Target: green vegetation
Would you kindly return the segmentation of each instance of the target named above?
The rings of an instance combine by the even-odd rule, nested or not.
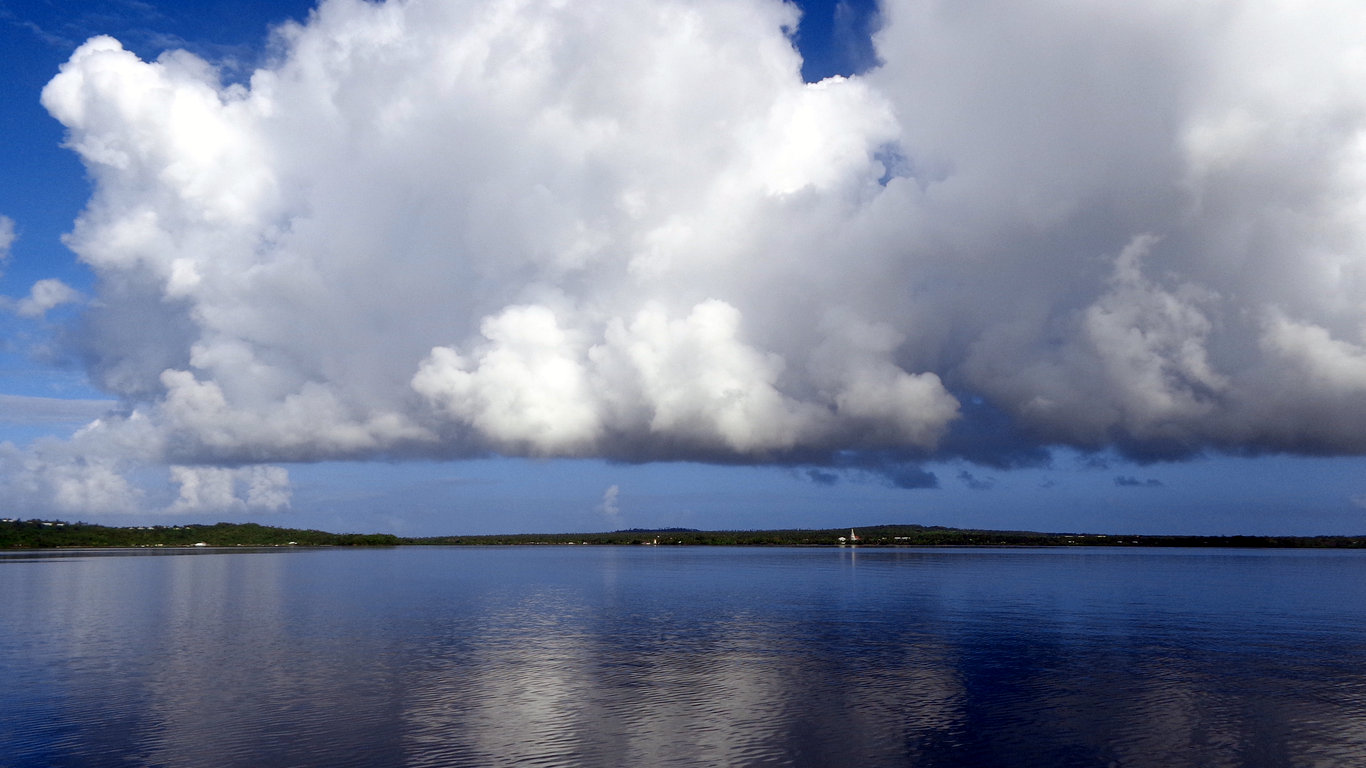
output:
[[[570,544],[633,545],[835,546],[850,534],[848,528],[732,531],[701,531],[689,529],[627,530],[597,533],[525,534],[403,538],[386,534],[337,534],[314,530],[279,528],[250,523],[219,523],[208,525],[112,527],[78,522],[0,519],[0,549],[78,547],[98,547],[295,546],[500,545]],[[885,525],[856,528],[859,547],[951,546],[1145,546],[1265,548],[1366,548],[1366,537],[1164,536],[1077,534],[973,530],[913,525]]]
[[[336,534],[313,530],[278,528],[251,523],[237,524],[222,522],[211,525],[113,527],[79,522],[0,520],[0,548],[113,547],[192,547],[202,543],[207,546],[384,546],[402,543],[398,537],[385,534]]]
[[[915,525],[884,525],[855,528],[860,547],[932,546],[1142,546],[1266,548],[1366,548],[1366,537],[1161,536],[1040,533],[1036,532],[975,530]],[[474,545],[587,544],[770,546],[833,546],[849,536],[849,528],[815,529],[701,531],[684,529],[634,530],[599,533],[491,535],[405,539],[404,544]]]

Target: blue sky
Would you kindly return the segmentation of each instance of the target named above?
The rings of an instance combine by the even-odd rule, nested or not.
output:
[[[996,15],[920,2],[804,3],[805,16],[767,0],[645,4],[629,13],[537,3],[325,3],[172,3],[0,1],[4,50],[0,214],[12,235],[0,271],[0,478],[8,515],[131,523],[227,520],[417,535],[642,527],[755,528],[915,523],[1013,529],[1154,533],[1361,534],[1366,525],[1366,268],[1366,123],[1358,83],[1359,12],[1348,2],[1313,14],[1229,6],[1223,17],[1172,8],[1070,11],[1064,2],[1035,2]]]

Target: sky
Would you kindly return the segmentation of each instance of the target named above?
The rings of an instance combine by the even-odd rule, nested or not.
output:
[[[1028,2],[661,0],[629,4],[556,0],[192,2],[0,0],[0,498],[5,516],[129,524],[235,521],[409,535],[689,528],[839,527],[892,523],[1099,533],[1366,534],[1366,36],[1366,8],[1357,2]]]

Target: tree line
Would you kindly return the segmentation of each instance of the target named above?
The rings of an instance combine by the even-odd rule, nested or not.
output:
[[[229,523],[117,527],[81,522],[0,519],[0,549],[107,547],[288,546],[521,545],[795,546],[921,547],[928,546],[1093,546],[1119,547],[1140,546],[1261,548],[1366,548],[1366,536],[1261,537],[1257,536],[1118,535],[977,530],[915,525],[881,525],[853,529],[856,539],[850,539],[851,529],[701,530],[676,528],[585,533],[541,533],[419,537],[401,537],[389,534],[332,533],[317,530],[273,527],[252,523]]]
[[[391,546],[400,543],[399,537],[387,534],[338,534],[315,530],[282,528],[249,523],[228,523],[118,527],[79,522],[7,519],[0,522],[0,548],[117,547],[157,547],[233,546]]]

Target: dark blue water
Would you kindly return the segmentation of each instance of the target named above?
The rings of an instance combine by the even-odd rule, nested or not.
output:
[[[0,766],[462,766],[510,765],[1173,766],[1366,766],[1366,553],[1179,550],[978,549],[926,550],[532,547],[0,556]]]

